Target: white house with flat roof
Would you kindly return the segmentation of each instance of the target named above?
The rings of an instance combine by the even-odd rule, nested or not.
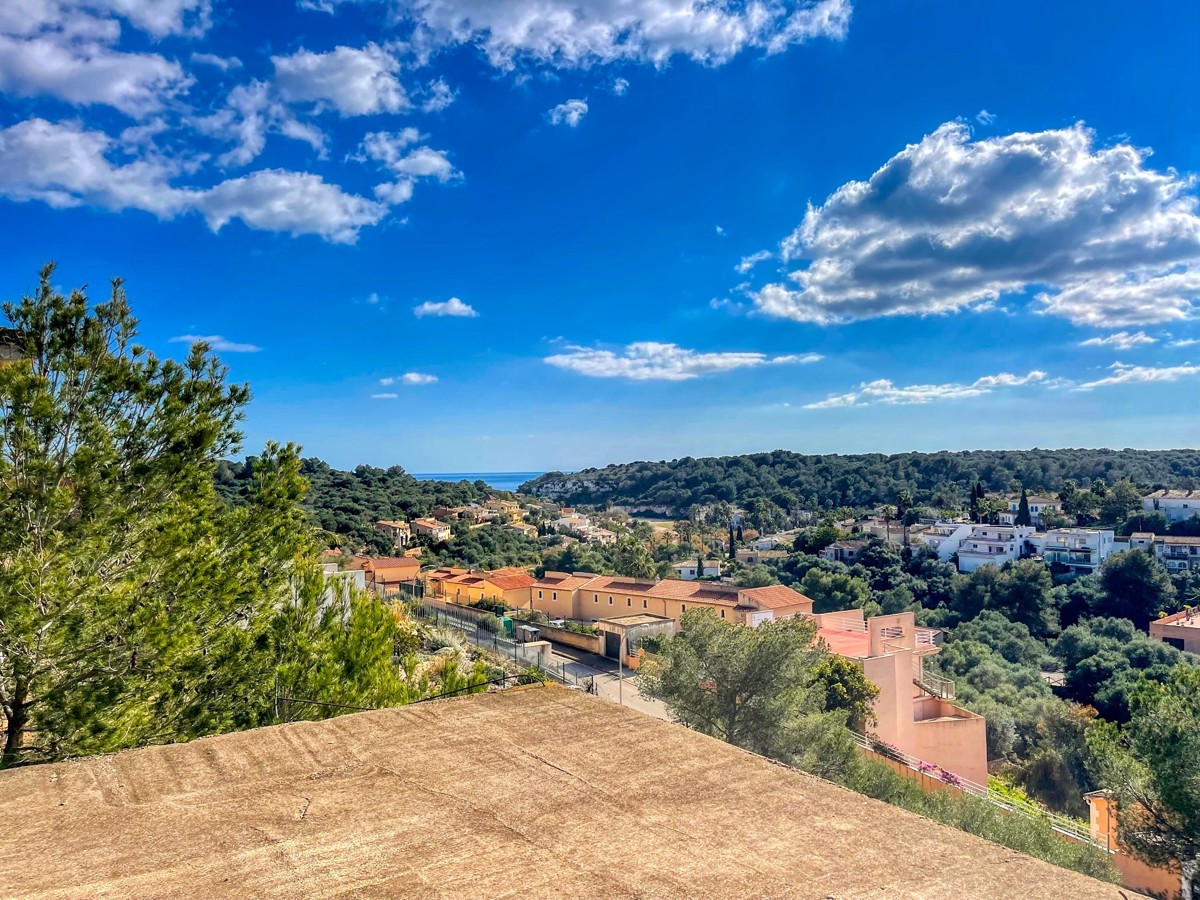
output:
[[[957,543],[958,571],[965,573],[973,571],[986,564],[1000,566],[1007,562],[1021,558],[1027,551],[1026,542],[1035,533],[1032,526],[970,525],[968,534]]]
[[[1092,574],[1115,549],[1115,532],[1111,530],[1079,528],[1063,528],[1040,532],[1036,532],[1028,539],[1035,552],[1048,564],[1063,566],[1076,575]]]
[[[1056,498],[1044,496],[1027,496],[1029,507],[1031,524],[1038,528],[1044,527],[1043,514],[1049,514],[1057,516],[1062,514],[1062,502]],[[1014,525],[1020,506],[1020,500],[1019,496],[1015,498],[1004,498],[1009,506],[1008,510],[1001,511],[997,516],[1001,525]]]
[[[935,551],[941,561],[949,561],[958,548],[961,541],[967,537],[976,526],[970,523],[942,521],[937,521],[932,524],[912,528],[909,533],[911,542]]]
[[[1142,498],[1143,511],[1147,513],[1160,512],[1171,522],[1184,521],[1200,513],[1200,491],[1186,490],[1170,490],[1164,489],[1152,493]]]

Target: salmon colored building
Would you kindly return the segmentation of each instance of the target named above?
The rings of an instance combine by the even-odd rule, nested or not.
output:
[[[873,730],[876,737],[916,759],[939,767],[977,785],[987,785],[987,756],[985,718],[954,704],[954,683],[927,670],[923,661],[940,651],[937,630],[916,627],[913,612],[864,619],[862,610],[854,609],[840,612],[815,615],[819,637],[832,652],[859,662],[869,680],[881,690],[874,706],[877,720]]]
[[[1186,610],[1149,623],[1149,635],[1180,650],[1200,654],[1200,608]]]
[[[364,555],[356,555],[347,567],[351,569],[361,569],[365,571],[366,585],[382,595],[399,590],[401,585],[415,582],[420,569],[419,560],[413,557],[372,557]]]

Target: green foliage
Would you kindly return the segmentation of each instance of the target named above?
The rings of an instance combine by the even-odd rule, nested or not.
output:
[[[1053,594],[1053,580],[1046,566],[1039,560],[1012,560],[999,569],[990,565],[985,565],[968,574],[958,576],[954,581],[954,609],[961,620],[970,620],[986,609],[998,611],[1010,620],[1024,625],[1035,635],[1042,637],[1057,631],[1058,623]]]
[[[1142,550],[1131,550],[1110,555],[1103,563],[1099,574],[1102,590],[1091,612],[1098,616],[1111,616],[1129,619],[1141,629],[1146,629],[1150,621],[1157,618],[1159,611],[1173,610],[1176,598],[1175,588],[1166,569],[1154,555]]]
[[[830,571],[814,568],[808,571],[800,581],[796,589],[814,601],[814,612],[821,613],[856,608],[866,608],[871,599],[870,586],[862,579],[844,572]]]
[[[760,564],[745,568],[734,576],[733,581],[738,587],[753,588],[773,585],[780,583],[767,567]]]
[[[541,542],[495,524],[489,524],[482,527],[466,530],[447,543],[427,548],[421,556],[421,563],[491,570],[513,566],[532,567],[541,563],[544,546]]]
[[[331,542],[354,551],[364,548],[381,553],[391,550],[392,544],[374,525],[379,520],[403,520],[426,515],[436,507],[464,505],[484,498],[488,492],[483,483],[459,482],[419,481],[398,466],[383,469],[362,465],[351,471],[335,470],[320,459],[303,459],[301,473],[311,485],[303,503],[317,526],[328,534]],[[251,457],[242,462],[221,462],[215,473],[218,492],[230,503],[237,504],[245,501],[255,458]]]
[[[1032,521],[1027,492],[1022,487],[1017,513],[1014,519],[1015,525],[1022,526],[1028,526],[1032,525]]]
[[[868,679],[860,665],[840,655],[826,654],[811,669],[812,683],[820,688],[824,695],[824,707],[827,712],[839,711],[845,713],[847,726],[858,733],[866,733],[876,720],[872,705],[879,695],[879,688]]]
[[[249,393],[244,386],[226,385],[226,369],[198,343],[182,363],[161,360],[135,343],[136,325],[118,279],[107,302],[92,305],[79,290],[64,298],[52,288],[53,266],[45,267],[37,294],[3,306],[6,317],[23,334],[25,360],[0,367],[0,517],[11,526],[0,530],[0,696],[6,727],[3,765],[26,759],[109,750],[260,724],[271,708],[270,626],[293,569],[309,548],[309,534],[298,506],[304,487],[294,449],[270,446],[247,474],[244,506],[231,510],[217,496],[212,479],[219,459],[238,446],[237,424]],[[36,735],[34,746],[22,746],[27,735]]]
[[[1150,488],[1200,479],[1200,459],[1194,451],[1094,450],[1036,450],[806,456],[786,451],[698,459],[690,457],[660,462],[633,462],[570,474],[548,473],[522,486],[522,490],[576,505],[613,503],[632,508],[667,507],[681,514],[693,508],[719,503],[740,505],[751,512],[749,521],[757,528],[775,529],[796,522],[795,513],[803,509],[872,508],[908,497],[896,514],[902,517],[911,506],[931,503],[939,486],[941,501],[952,500],[945,485],[955,484],[960,499],[978,482],[987,492],[1007,492],[1013,480],[1038,491],[1058,491],[1068,484],[1115,483],[1127,479]],[[1085,507],[1094,500],[1098,510],[1101,497],[1095,495],[1076,501]],[[1122,498],[1109,511],[1115,514],[1129,507]]]
[[[819,712],[822,699],[813,688],[811,671],[820,654],[813,647],[816,631],[814,623],[801,619],[770,621],[756,628],[736,626],[719,619],[712,610],[690,610],[682,615],[682,632],[663,642],[655,660],[639,668],[638,685],[644,695],[666,702],[676,717],[688,727],[773,758],[786,758],[790,725],[798,714]]]
[[[1113,722],[1126,722],[1129,717],[1129,696],[1135,685],[1145,678],[1157,681],[1165,681],[1176,665],[1196,658],[1148,636],[1127,619],[1097,618],[1066,628],[1051,647],[1066,674],[1064,694],[1079,703],[1093,706],[1103,719]]]
[[[657,567],[644,543],[632,536],[624,536],[617,541],[615,552],[612,559],[612,570],[614,574],[635,578],[652,578],[656,577]]]
[[[1119,837],[1125,847],[1150,864],[1161,866],[1175,860],[1181,864],[1184,897],[1191,895],[1192,882],[1200,871],[1200,670],[1192,666],[1178,666],[1164,682],[1142,681],[1130,694],[1131,721],[1122,729],[1108,723],[1095,728],[1090,740],[1101,779],[1117,801]]]

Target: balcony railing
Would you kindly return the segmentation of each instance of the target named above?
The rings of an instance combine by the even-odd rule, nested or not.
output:
[[[953,700],[955,696],[955,681],[925,670],[923,664],[923,657],[914,655],[913,664],[913,683],[932,696],[945,700]]]

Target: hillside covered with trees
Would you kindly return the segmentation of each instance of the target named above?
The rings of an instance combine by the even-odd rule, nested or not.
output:
[[[806,455],[783,450],[748,455],[619,464],[570,474],[550,472],[522,485],[522,491],[574,505],[619,505],[633,510],[653,509],[668,515],[685,515],[691,507],[724,502],[741,506],[766,519],[796,511],[875,506],[894,503],[906,491],[916,504],[958,506],[977,482],[988,491],[1010,491],[1016,482],[1031,491],[1060,491],[1069,479],[1085,489],[1098,479],[1110,484],[1127,479],[1145,487],[1200,487],[1200,450],[1033,449],[1024,451],[986,450],[956,452],[840,455]]]
[[[391,544],[373,525],[381,519],[407,519],[423,516],[438,506],[456,506],[478,501],[494,493],[484,482],[451,482],[418,480],[398,465],[383,469],[362,464],[351,471],[338,470],[316,457],[301,460],[301,474],[310,485],[302,503],[319,527],[341,546],[365,547],[385,552]],[[216,475],[217,491],[235,506],[242,503],[251,489],[254,457],[239,462],[223,461],[218,467]]]

